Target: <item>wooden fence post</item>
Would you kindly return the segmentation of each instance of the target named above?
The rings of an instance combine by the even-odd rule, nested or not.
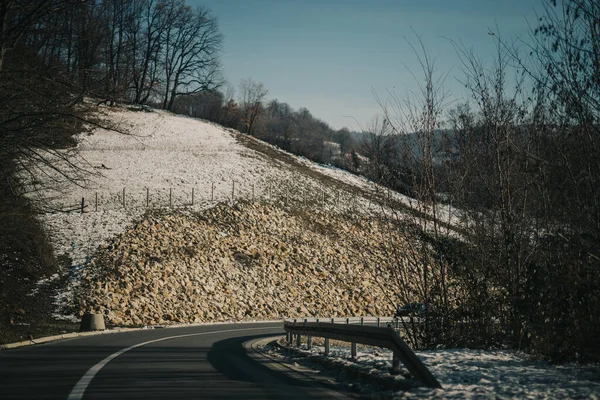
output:
[[[84,212],[85,202],[84,197],[82,197],[81,204],[81,214],[85,213]]]
[[[122,197],[123,196],[122,200],[123,204],[123,207],[126,208],[125,192],[125,186],[123,189]]]
[[[212,182],[211,185],[211,201],[214,201],[214,182]]]
[[[191,204],[193,207],[194,203],[194,187],[192,187],[191,200]]]

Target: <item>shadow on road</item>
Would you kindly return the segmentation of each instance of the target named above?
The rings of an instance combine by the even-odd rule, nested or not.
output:
[[[262,335],[256,335],[226,339],[214,343],[209,352],[207,359],[218,372],[232,381],[245,381],[263,387],[270,398],[302,399],[311,398],[332,398],[327,393],[321,391],[322,387],[309,379],[298,379],[297,375],[291,377],[289,373],[274,370],[265,365],[269,360],[262,357],[253,357],[248,354],[248,350],[242,344],[249,340],[266,337]],[[248,398],[244,396],[240,398]]]
[[[261,357],[253,358],[242,344],[249,340],[265,337],[261,335],[227,338],[228,333],[220,340],[213,342],[214,336],[196,336],[153,343],[133,349],[111,360],[94,376],[84,394],[84,399],[241,399],[289,399],[330,398],[327,392],[315,387],[309,379],[295,379],[282,372],[267,368]],[[105,338],[90,338],[85,346],[79,340],[8,352],[0,354],[0,399],[52,399],[65,398],[76,383],[90,367],[109,355],[124,349],[123,345],[106,345],[106,340],[117,339],[117,336]],[[144,334],[146,340],[150,335],[158,336],[160,332]]]

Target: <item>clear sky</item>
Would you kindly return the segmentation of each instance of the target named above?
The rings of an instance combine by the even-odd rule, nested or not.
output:
[[[304,107],[336,129],[346,126],[353,130],[360,130],[355,118],[364,128],[380,111],[371,90],[385,98],[387,89],[393,89],[401,96],[416,86],[409,70],[419,76],[420,70],[407,39],[416,45],[415,32],[420,35],[430,54],[436,58],[436,65],[441,74],[450,71],[445,84],[457,98],[466,93],[457,79],[461,76],[460,63],[448,38],[462,41],[484,59],[491,58],[494,46],[494,38],[487,33],[497,27],[504,38],[527,37],[529,30],[528,24],[536,24],[536,14],[543,11],[543,0],[185,0],[190,5],[201,5],[209,8],[218,19],[220,29],[225,37],[222,61],[225,78],[236,87],[242,78],[249,77],[264,84],[269,91],[268,98],[286,102],[295,108]]]

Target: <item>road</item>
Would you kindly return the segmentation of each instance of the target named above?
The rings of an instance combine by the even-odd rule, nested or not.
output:
[[[157,329],[108,334],[63,340],[46,344],[0,351],[0,399],[185,399],[268,399],[343,398],[347,396],[277,363],[251,349],[251,344],[259,338],[283,334],[282,323],[263,323],[259,324],[225,324],[165,329]]]

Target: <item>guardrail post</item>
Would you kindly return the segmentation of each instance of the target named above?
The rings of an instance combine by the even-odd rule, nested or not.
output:
[[[391,374],[399,374],[401,369],[400,366],[400,358],[397,352],[395,351],[393,352],[393,356],[392,365]]]
[[[331,318],[331,322],[332,324],[335,323],[335,318]]]
[[[418,357],[393,329],[379,328],[364,326],[350,326],[349,317],[342,317],[342,322],[336,326],[332,324],[308,323],[307,319],[302,318],[305,322],[296,321],[292,324],[286,321],[284,327],[290,334],[291,340],[294,347],[300,347],[302,342],[302,335],[307,336],[308,349],[312,348],[312,337],[325,337],[325,355],[330,356],[330,338],[334,337],[351,343],[351,360],[356,361],[358,357],[357,348],[358,343],[374,345],[391,349],[393,354],[391,373],[401,373],[401,362],[414,378],[420,381],[426,386],[434,388],[441,388],[440,384]],[[378,324],[383,323],[391,328],[394,321],[377,317]],[[343,326],[343,319],[346,319],[346,326]],[[365,321],[363,317],[361,321],[364,325]]]
[[[360,317],[360,325],[364,325],[364,317]]]
[[[380,327],[380,321],[381,323],[380,317],[377,317],[377,327]]]

